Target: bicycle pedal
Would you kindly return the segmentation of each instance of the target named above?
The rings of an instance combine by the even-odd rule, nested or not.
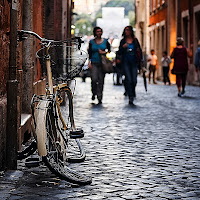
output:
[[[36,151],[37,147],[37,143],[34,141],[32,141],[31,145],[30,145],[23,150],[22,152],[18,152],[17,155],[17,159],[20,160],[24,159],[31,155]]]
[[[83,138],[84,136],[84,131],[81,129],[77,129],[75,130],[71,130],[70,133],[70,138],[74,139],[79,138]]]
[[[30,168],[34,167],[38,167],[40,164],[40,159],[38,158],[27,158],[25,161],[25,163],[26,167]]]

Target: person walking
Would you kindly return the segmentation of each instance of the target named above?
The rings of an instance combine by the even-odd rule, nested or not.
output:
[[[100,54],[105,54],[108,52],[110,52],[110,44],[107,39],[103,38],[102,37],[103,32],[102,28],[98,27],[94,27],[93,31],[94,39],[90,40],[89,45],[88,51],[89,57],[91,64],[91,84],[92,96],[92,100],[96,100],[95,99],[97,95],[98,103],[101,104],[102,104],[103,92],[104,80],[105,74],[102,69],[101,63],[101,59]]]
[[[183,45],[184,41],[183,38],[179,37],[177,39],[177,46],[176,46],[171,54],[171,58],[174,59],[174,67],[173,65],[172,73],[176,75],[176,83],[178,91],[178,96],[181,97],[185,92],[186,81],[188,69],[188,62],[187,57],[192,57],[192,51],[190,51]]]
[[[119,52],[118,52],[121,58],[121,60],[117,60],[118,64],[120,62],[122,63],[122,67],[125,77],[125,91],[127,92],[129,99],[129,104],[133,104],[134,97],[136,97],[136,93],[135,89],[137,84],[137,77],[138,71],[140,68],[140,63],[143,57],[141,48],[139,43],[137,39],[134,35],[133,28],[132,26],[126,26],[124,29],[122,36],[123,38],[120,42],[119,48]]]
[[[156,57],[155,52],[153,48],[151,51],[151,56],[150,54],[147,61],[150,62],[149,69],[149,83],[151,83],[151,75],[153,72],[153,83],[156,84],[158,83],[155,81],[155,76],[158,65],[157,55]]]
[[[198,78],[199,84],[200,82],[200,39],[198,42],[198,47],[195,53],[194,65],[195,65]]]
[[[167,51],[163,51],[163,57],[161,59],[162,66],[163,72],[163,81],[166,86],[167,81],[169,85],[171,85],[169,77],[169,66],[172,61],[170,57],[170,56],[167,55]]]

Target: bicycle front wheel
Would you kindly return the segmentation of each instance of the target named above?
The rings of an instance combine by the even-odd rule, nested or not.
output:
[[[82,134],[81,130],[80,129],[76,129],[73,114],[73,106],[72,95],[71,91],[69,87],[65,87],[58,91],[57,92],[57,103],[55,107],[56,112],[58,116],[56,118],[56,123],[59,129],[67,139],[67,150],[66,148],[67,154],[67,161],[70,162],[81,162],[85,160],[86,155],[79,138],[71,138],[70,132],[76,132]]]
[[[47,112],[46,119],[46,126],[47,130],[46,139],[46,143],[47,155],[42,157],[42,159],[46,165],[50,170],[53,173],[60,178],[67,181],[75,184],[82,185],[90,184],[92,180],[91,179],[91,178],[81,174],[69,168],[66,161],[67,157],[67,141],[63,136],[61,132],[59,131],[57,125],[56,127],[55,117],[54,113],[53,106],[50,105]]]

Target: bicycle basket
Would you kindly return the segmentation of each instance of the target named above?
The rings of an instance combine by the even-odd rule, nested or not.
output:
[[[62,77],[66,77],[68,79],[72,79],[77,76],[78,76],[82,69],[88,57],[88,54],[82,50],[81,49],[79,45],[80,45],[78,41],[60,42],[54,41],[53,43],[52,41],[49,49],[48,52],[49,55],[46,55],[46,47],[41,48],[37,53],[37,58],[38,56],[39,60],[44,72],[46,68],[46,59],[50,58],[51,62],[52,74],[55,79]]]

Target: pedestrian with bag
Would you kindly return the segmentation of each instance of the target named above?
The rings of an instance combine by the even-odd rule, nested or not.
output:
[[[194,65],[195,65],[198,78],[199,83],[200,81],[200,39],[198,42],[198,47],[195,53]]]
[[[94,27],[93,31],[94,39],[91,39],[89,43],[88,53],[91,64],[91,84],[92,96],[92,100],[95,100],[96,96],[98,100],[98,104],[102,104],[103,93],[103,89],[104,83],[105,74],[102,68],[102,66],[101,55],[105,55],[108,51],[109,53],[111,48],[110,45],[110,44],[107,39],[103,38],[102,39],[103,30],[99,27]]]
[[[177,46],[176,46],[171,54],[171,58],[174,59],[174,64],[173,68],[171,72],[176,75],[176,83],[178,91],[178,96],[181,97],[185,92],[186,81],[188,69],[188,57],[192,58],[192,51],[190,51],[185,47],[184,46],[184,41],[182,37],[178,37],[177,40]]]
[[[157,84],[156,80],[154,79],[157,77],[155,77],[157,69],[158,69],[158,60],[156,54],[155,56],[155,51],[153,48],[151,51],[151,55],[148,56],[148,60],[146,61],[150,62],[149,69],[149,85],[151,82],[151,75],[153,72],[153,83],[156,84]]]
[[[142,58],[143,58],[142,51],[139,43],[137,39],[134,34],[132,26],[126,26],[124,29],[122,36],[123,38],[120,42],[119,48],[119,52],[118,52],[121,58],[120,61],[118,58],[117,62],[122,64],[122,69],[125,76],[125,91],[127,92],[129,99],[129,104],[133,104],[133,101],[136,96],[136,91],[135,91],[137,83],[137,79],[138,71],[142,67],[140,66]]]
[[[171,84],[169,77],[169,68],[170,68],[169,66],[172,61],[170,57],[170,56],[167,55],[167,51],[163,51],[163,57],[161,59],[162,66],[163,72],[163,81],[166,86],[167,81],[170,86]]]

